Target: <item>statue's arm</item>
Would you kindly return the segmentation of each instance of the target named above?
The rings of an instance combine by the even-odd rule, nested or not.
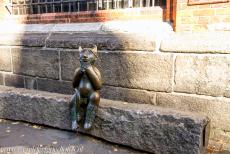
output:
[[[80,69],[81,68],[77,68],[75,71],[74,76],[72,83],[72,84],[74,88],[78,87],[79,84],[82,76],[83,74]]]
[[[98,69],[94,66],[91,66],[87,68],[86,71],[88,77],[92,83],[94,88],[96,89],[94,90],[100,90],[102,86],[102,82],[101,75]]]

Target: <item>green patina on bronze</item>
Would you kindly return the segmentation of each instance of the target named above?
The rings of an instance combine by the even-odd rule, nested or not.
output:
[[[97,47],[95,46],[92,48],[87,48],[81,49],[83,48],[79,47],[80,57],[80,67],[75,70],[73,81],[73,86],[75,89],[75,94],[72,96],[70,106],[71,104],[71,111],[72,129],[74,130],[78,128],[78,124],[81,120],[84,124],[84,129],[90,129],[92,126],[93,122],[95,118],[96,111],[98,107],[100,99],[99,90],[101,89],[102,83],[101,75],[99,71],[94,64],[97,58]]]

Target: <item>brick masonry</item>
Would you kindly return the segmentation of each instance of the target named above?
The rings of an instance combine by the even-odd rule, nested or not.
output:
[[[189,31],[193,31],[222,30],[226,30],[226,28],[224,27],[218,27],[218,24],[229,23],[230,21],[230,3],[228,0],[224,1],[214,0],[208,1],[198,1],[188,0],[190,1],[184,0],[179,0],[177,1],[176,10],[176,26],[175,30],[178,32]],[[202,3],[205,2],[207,3]]]
[[[0,13],[4,12],[5,16],[3,16],[7,20],[13,21],[17,23],[34,24],[39,24],[60,23],[72,23],[93,22],[101,22],[113,20],[123,20],[142,19],[146,19],[159,21],[163,21],[165,15],[164,11],[165,10],[160,7],[142,8],[134,8],[130,10],[118,9],[120,10],[106,10],[90,11],[67,13],[51,13],[43,14],[21,15],[16,15],[9,17],[9,13],[8,13],[5,8],[3,3],[0,7]]]

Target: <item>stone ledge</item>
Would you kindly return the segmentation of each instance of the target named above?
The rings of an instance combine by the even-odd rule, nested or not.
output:
[[[211,32],[207,33],[203,32],[204,33],[177,33],[165,39],[161,42],[160,50],[164,52],[170,52],[189,53],[224,53],[222,54],[230,53],[230,43],[229,45],[230,39],[230,33],[226,32]]]
[[[166,109],[144,104],[134,104],[108,100],[102,99],[100,105],[95,121],[95,124],[92,130],[88,132],[84,132],[83,130],[78,130],[81,132],[87,133],[104,139],[113,142],[129,146],[146,151],[156,153],[166,153],[185,154],[183,153],[196,154],[203,153],[208,140],[209,130],[206,126],[209,125],[209,119],[205,116],[199,114]],[[39,124],[49,125],[50,126],[69,130],[70,126],[69,101],[70,95],[64,95],[52,93],[5,87],[0,87],[0,117],[8,119],[21,120]]]
[[[146,36],[147,35],[124,33],[52,33],[47,40],[46,46],[52,48],[65,48],[78,49],[79,46],[88,47],[93,45],[93,44],[97,45],[98,49],[103,50],[131,50],[150,51],[154,51],[155,49],[155,41],[154,37]]]
[[[0,46],[14,46],[37,47],[61,48],[78,49],[80,46],[85,47],[89,47],[93,45],[93,44],[97,45],[98,49],[103,50],[124,50],[147,51],[155,51],[156,41],[156,37],[142,34],[123,33],[97,32],[59,32],[50,32],[38,33],[28,32],[26,33],[14,33],[10,34],[10,33],[0,35]]]
[[[89,32],[78,32],[72,33],[68,32],[56,33],[32,33],[26,32],[28,33],[20,34],[15,33],[11,34],[0,34],[0,46],[14,46],[37,47],[61,48],[78,49],[80,46],[85,47],[89,47],[93,45],[93,44],[97,45],[98,49],[103,50],[125,50],[148,51],[155,51],[156,42],[156,38],[148,36],[142,34],[122,33]]]
[[[45,41],[48,36],[48,33],[25,33],[27,34],[21,33],[5,33],[0,35],[0,45],[3,46],[20,46],[37,47],[44,47],[45,45]]]

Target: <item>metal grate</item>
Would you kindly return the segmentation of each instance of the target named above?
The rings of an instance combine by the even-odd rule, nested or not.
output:
[[[120,9],[127,8],[148,7],[152,7],[156,5],[158,5],[158,0],[146,0],[9,0],[9,4],[7,7],[10,13],[15,15],[30,14],[54,13],[59,12],[72,12],[87,11],[99,10]]]

